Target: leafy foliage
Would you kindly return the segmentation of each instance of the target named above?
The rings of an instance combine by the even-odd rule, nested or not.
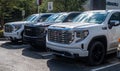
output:
[[[27,17],[29,15],[36,12],[36,8],[35,1],[33,0],[0,0],[0,23],[2,27],[4,23],[13,21],[22,20],[22,10],[25,10],[26,14]]]
[[[48,2],[52,1],[54,6],[53,10],[54,9],[52,12],[64,12],[69,11],[67,12],[72,11],[83,11],[84,10],[82,6],[85,2],[86,1],[88,0],[44,0],[42,5],[41,6],[41,10],[45,9],[43,10],[46,11],[47,11],[47,2]]]

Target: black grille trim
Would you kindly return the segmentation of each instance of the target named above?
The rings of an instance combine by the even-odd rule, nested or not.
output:
[[[44,27],[37,27],[25,26],[24,34],[27,36],[40,36],[44,34],[45,34],[45,30]]]
[[[13,26],[11,25],[6,25],[5,24],[4,31],[9,33],[13,31]]]

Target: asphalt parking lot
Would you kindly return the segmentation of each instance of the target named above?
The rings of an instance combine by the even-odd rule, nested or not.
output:
[[[116,58],[116,54],[114,54],[108,55],[107,60],[102,64],[98,66],[88,66],[86,63],[79,60],[72,59],[68,58],[56,58],[51,54],[53,53],[49,53],[45,51],[39,51],[31,49],[29,45],[28,44],[24,44],[20,43],[14,44],[8,41],[0,41],[0,71],[114,71],[112,70],[116,71],[120,71],[120,59]]]

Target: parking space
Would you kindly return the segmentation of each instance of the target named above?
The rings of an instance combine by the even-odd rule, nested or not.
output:
[[[18,43],[16,44],[11,43],[8,41],[0,41],[0,71],[113,71],[114,68],[114,71],[118,71],[119,69],[120,64],[120,60],[116,58],[116,54],[108,55],[107,60],[108,61],[106,61],[102,64],[98,66],[88,66],[87,63],[84,62],[80,60],[73,59],[60,57],[61,58],[56,58],[52,55],[53,54],[45,51],[38,51],[31,49],[29,45],[27,44]]]

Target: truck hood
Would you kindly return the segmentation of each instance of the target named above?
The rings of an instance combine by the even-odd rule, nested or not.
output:
[[[73,23],[67,22],[69,23],[60,23],[49,26],[52,27],[58,27],[69,28],[73,29],[72,28],[82,27],[80,28],[88,27],[92,26],[90,27],[95,26],[99,25],[100,24],[88,23]]]
[[[19,21],[15,22],[10,22],[5,24],[9,24],[14,25],[18,24],[22,25],[23,24],[32,23],[29,21]]]

